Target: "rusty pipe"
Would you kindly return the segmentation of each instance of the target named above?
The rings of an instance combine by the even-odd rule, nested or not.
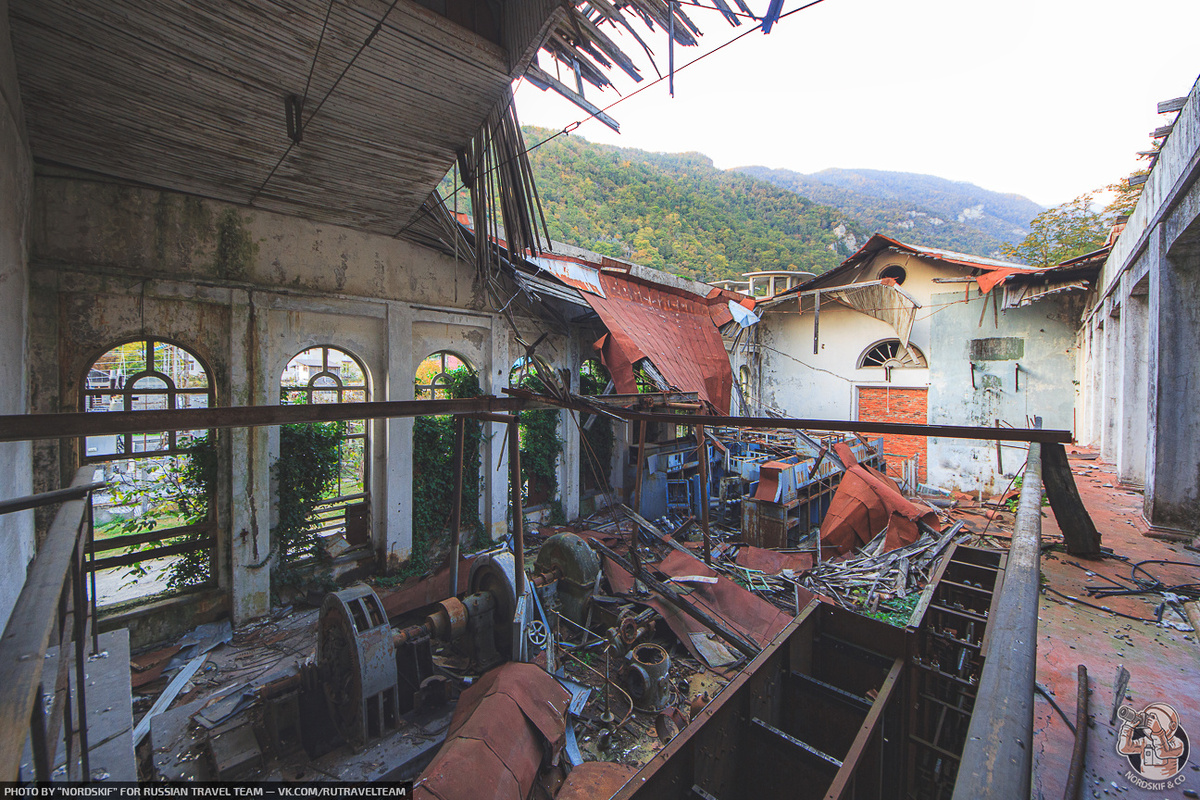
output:
[[[1085,763],[1088,735],[1089,680],[1085,665],[1079,664],[1078,669],[1078,680],[1075,739],[1063,800],[1077,800],[1080,793]]]
[[[515,566],[514,570],[515,594],[519,600],[525,593],[525,576],[521,464],[519,440],[519,426],[515,419],[508,424],[508,438],[511,504],[512,504]]]

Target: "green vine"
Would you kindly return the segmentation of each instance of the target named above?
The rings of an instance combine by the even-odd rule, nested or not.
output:
[[[454,418],[450,416],[429,416],[415,418],[413,429],[413,464],[412,555],[401,572],[405,576],[423,573],[430,568],[431,551],[447,547],[454,485],[453,466],[455,442]],[[486,545],[487,540],[479,512],[481,489],[481,460],[482,424],[467,419],[464,430],[463,477],[460,517],[461,547],[464,552],[472,552]],[[468,368],[461,367],[445,374],[448,397],[454,399],[482,396],[477,375]]]
[[[97,535],[130,535],[161,529],[164,538],[129,547],[127,553],[170,545],[191,543],[210,535],[208,530],[199,530],[177,536],[171,536],[172,528],[190,526],[204,521],[210,517],[210,500],[215,490],[217,467],[216,449],[206,436],[200,436],[182,450],[181,455],[138,462],[131,477],[122,477],[110,487],[114,507],[136,509],[130,516],[98,529]],[[172,561],[167,570],[167,586],[173,592],[209,582],[212,577],[212,556],[210,547],[182,553]],[[124,576],[136,579],[147,575],[144,563],[138,562]]]
[[[612,420],[604,415],[581,414],[579,419],[584,445],[579,461],[580,477],[580,485],[593,489],[602,488],[608,476],[615,442]],[[582,395],[595,396],[601,394],[608,383],[608,379],[602,368],[593,361],[587,361],[580,372],[580,391]],[[595,474],[598,469],[602,475]]]
[[[307,557],[313,557],[318,564],[324,564],[328,558],[320,544],[320,538],[312,520],[315,509],[323,501],[325,493],[337,478],[339,465],[339,447],[344,430],[343,422],[289,424],[280,428],[280,457],[274,464],[278,501],[278,522],[272,529],[272,543],[278,561],[271,575],[275,587],[300,585],[314,580],[307,571],[296,569],[296,562]],[[321,575],[316,579],[327,584]]]
[[[563,441],[558,434],[559,412],[552,409],[522,411],[518,413],[522,474],[525,484],[524,498],[528,501],[541,501],[552,503],[558,500],[557,462],[562,451]],[[519,382],[522,388],[538,393],[546,393],[545,385],[535,375],[527,375]]]

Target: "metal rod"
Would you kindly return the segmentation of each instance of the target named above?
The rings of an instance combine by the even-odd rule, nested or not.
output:
[[[997,470],[998,474],[1003,475],[1002,448],[1001,442],[997,439],[996,444]],[[998,429],[1001,423],[1001,419],[995,419],[995,424]]]
[[[644,466],[646,461],[645,446],[647,431],[647,423],[643,420],[639,425],[638,459],[635,482],[633,504],[635,509],[640,513]],[[639,533],[636,524],[630,533],[630,554],[633,566],[634,590],[638,591],[638,584],[642,571],[638,543]]]
[[[660,414],[616,407],[606,406],[605,410],[626,420],[665,423],[675,425],[691,425],[702,424],[707,426],[755,429],[809,430],[857,433],[910,435],[926,437],[930,436],[988,441],[996,440],[1018,442],[1069,443],[1073,441],[1070,430],[1035,428],[1005,428],[997,429],[992,426],[964,426],[798,418],[750,417],[735,417],[715,415]],[[534,395],[523,390],[505,389],[504,391],[517,397],[544,400],[547,404],[595,413],[590,400],[575,398],[569,401]],[[179,429],[187,429],[186,425],[180,425]]]
[[[761,648],[730,629],[725,625],[686,601],[676,590],[659,582],[648,574],[644,574],[642,580],[649,589],[680,610],[696,619],[748,657],[754,658],[761,652]],[[590,544],[620,567],[632,574],[632,566],[622,557],[598,541],[592,540]]]
[[[953,797],[957,800],[1022,797],[1029,795],[1031,772],[1040,551],[1042,481],[1040,444],[1030,446],[1001,595],[988,625],[989,644]]]
[[[634,488],[633,507],[639,513],[641,513],[640,503],[643,473],[645,458],[645,448],[647,425],[646,421],[642,420],[639,425],[638,454],[638,460]]]
[[[92,654],[99,653],[98,639],[99,633],[97,621],[97,614],[96,577],[94,568],[87,567],[86,575],[90,578],[90,615],[92,634]],[[87,546],[85,567],[90,562],[95,562],[95,536],[93,498],[89,492],[86,506]]]
[[[711,536],[709,524],[709,481],[707,447],[703,425],[696,425],[695,430],[700,477],[701,522],[703,538],[703,552],[705,564],[711,567]]]
[[[431,416],[471,413],[507,412],[555,407],[539,398],[485,396],[476,398],[402,401],[375,401],[359,403],[242,406],[188,409],[137,411],[119,411],[100,413],[78,412],[0,416],[0,441],[21,441],[82,436],[156,432],[160,431],[269,426],[300,423]]]
[[[454,464],[453,468],[454,484],[452,499],[449,584],[447,597],[455,597],[457,593],[461,530],[461,513],[465,432],[465,420],[462,415],[454,416],[455,435]]]
[[[524,596],[525,584],[523,517],[522,492],[523,485],[522,481],[518,423],[514,421],[509,423],[508,435],[510,490],[513,518],[513,526],[515,561],[515,592],[518,599]]]
[[[87,495],[91,492],[106,487],[106,481],[97,481],[88,484],[72,486],[43,493],[8,500],[0,501],[0,515],[36,508],[64,501],[79,499]]]
[[[1089,704],[1088,677],[1085,665],[1079,664],[1078,671],[1077,702],[1075,732],[1075,741],[1063,800],[1077,800],[1081,788],[1086,756],[1088,733],[1088,708]]]
[[[818,354],[819,346],[819,321],[821,297],[819,289],[814,294],[815,303],[814,306],[813,329],[813,355]]]

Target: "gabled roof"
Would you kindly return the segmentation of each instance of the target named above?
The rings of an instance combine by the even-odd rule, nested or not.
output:
[[[939,261],[959,267],[987,273],[1001,270],[1014,273],[1037,272],[1034,268],[1014,263],[946,250],[910,244],[876,233],[855,253],[834,269],[780,294],[780,296],[846,283],[847,274],[871,260],[879,253],[889,249]]]

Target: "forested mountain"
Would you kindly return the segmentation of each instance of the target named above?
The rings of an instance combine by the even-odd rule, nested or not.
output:
[[[743,272],[776,269],[797,269],[822,272],[840,263],[864,242],[868,232],[843,213],[748,175],[716,169],[710,159],[697,153],[661,154],[591,143],[577,136],[560,136],[530,152],[536,182],[552,239],[703,281],[740,277]],[[554,132],[527,126],[524,131],[529,146],[548,138]]]
[[[1029,221],[1045,209],[1024,196],[987,191],[969,183],[952,181],[927,175],[871,170],[834,169],[808,174],[757,166],[735,168],[737,172],[768,181],[818,203],[834,207],[854,219],[865,229],[894,237],[913,244],[944,248],[983,256],[1002,257],[1002,245],[1019,243],[1029,231]]]

